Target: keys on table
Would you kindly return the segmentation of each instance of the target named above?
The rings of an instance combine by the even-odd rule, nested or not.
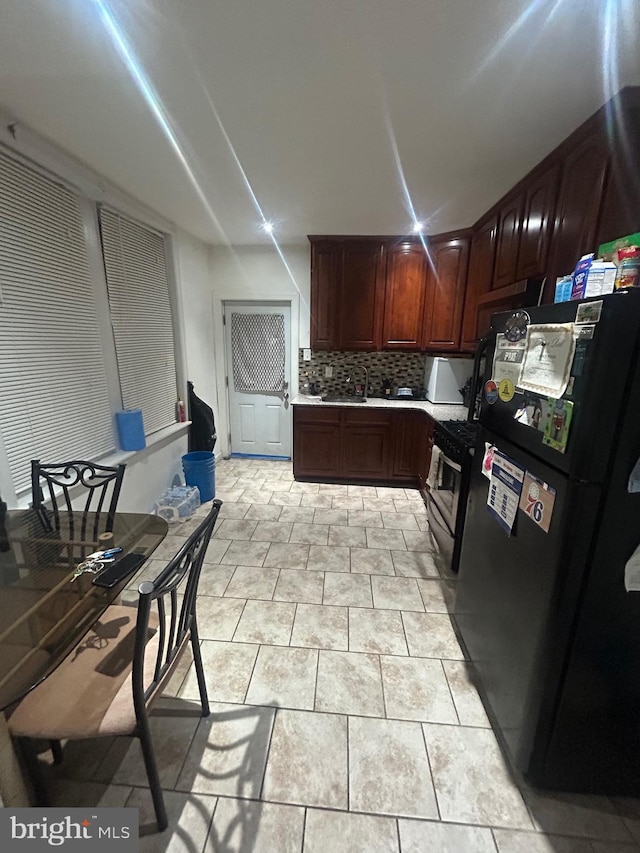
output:
[[[115,561],[115,555],[122,552],[122,548],[118,547],[105,550],[97,551],[89,555],[76,567],[71,578],[72,583],[85,572],[98,573],[107,565]]]

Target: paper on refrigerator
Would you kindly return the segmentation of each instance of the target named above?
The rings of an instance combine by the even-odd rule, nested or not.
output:
[[[496,334],[496,342],[492,370],[492,378],[495,383],[499,385],[504,379],[508,379],[512,382],[514,386],[518,385],[526,343],[524,339],[518,341],[512,342],[507,339],[504,334]]]
[[[487,502],[488,509],[509,536],[512,530],[519,504],[525,472],[514,462],[496,449],[494,453]]]
[[[525,390],[557,399],[563,395],[567,387],[575,349],[575,340],[572,323],[552,324],[530,325],[527,330],[525,349],[517,385]]]

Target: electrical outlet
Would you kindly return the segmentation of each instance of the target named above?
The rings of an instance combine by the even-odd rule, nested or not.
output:
[[[311,359],[311,349],[307,348],[303,348],[303,360],[308,363]]]
[[[327,365],[324,370],[324,374],[325,378],[332,378],[333,374],[333,368],[331,365]]]

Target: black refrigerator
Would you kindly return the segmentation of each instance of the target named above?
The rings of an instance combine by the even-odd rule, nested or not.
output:
[[[454,622],[460,640],[477,671],[481,695],[495,731],[513,766],[536,787],[614,795],[640,796],[640,592],[625,590],[625,565],[640,543],[640,493],[629,490],[629,478],[640,455],[640,291],[630,290],[595,299],[554,304],[494,315],[485,344],[484,373],[479,382],[479,424],[462,546]],[[567,389],[556,399],[502,380],[505,358],[535,366],[531,358],[543,358],[556,324],[572,329],[575,351],[567,360]],[[502,457],[525,479],[512,526],[487,503],[501,493],[495,462]],[[536,500],[543,492],[546,499],[536,516]]]

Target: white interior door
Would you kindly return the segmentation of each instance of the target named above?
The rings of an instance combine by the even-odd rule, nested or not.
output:
[[[230,425],[230,453],[235,454],[291,458],[291,420],[289,400],[291,361],[291,312],[289,304],[270,302],[225,302],[224,307],[227,378]]]

